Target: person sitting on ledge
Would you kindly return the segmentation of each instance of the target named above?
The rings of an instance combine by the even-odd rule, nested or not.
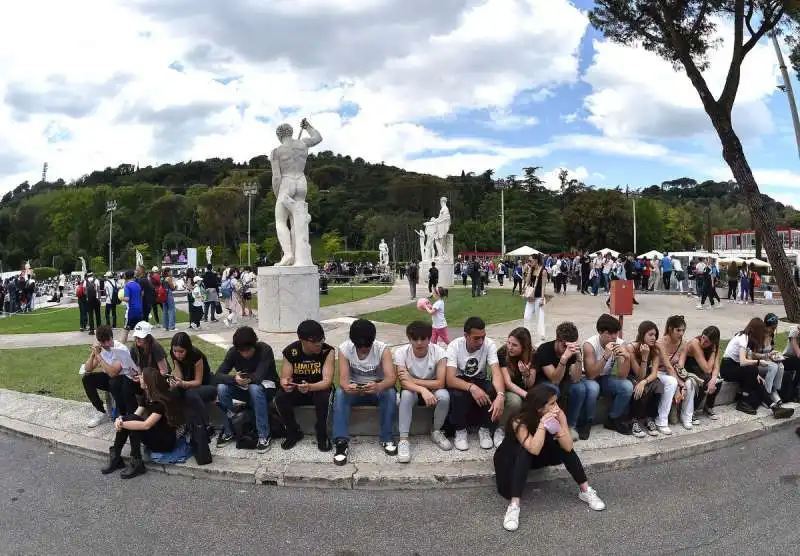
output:
[[[339,346],[339,386],[336,390],[334,400],[333,433],[335,448],[334,463],[341,466],[347,464],[349,441],[349,424],[352,405],[377,404],[380,410],[380,441],[386,454],[394,457],[397,453],[397,447],[393,439],[393,428],[397,405],[395,388],[396,376],[391,352],[386,343],[376,340],[376,327],[372,322],[364,319],[357,319],[350,325],[349,338]]]
[[[396,349],[393,356],[402,389],[400,396],[399,415],[399,427],[398,462],[407,463],[411,461],[411,452],[409,439],[414,405],[418,403],[430,407],[434,407],[433,424],[431,439],[441,450],[452,450],[452,445],[441,429],[448,415],[450,406],[450,395],[445,386],[446,364],[446,352],[435,343],[431,343],[433,329],[431,324],[415,320],[407,326],[406,333],[409,343]]]
[[[469,317],[464,323],[464,335],[452,341],[447,348],[447,368],[446,383],[450,392],[451,404],[450,420],[455,430],[455,448],[461,451],[469,450],[467,427],[468,412],[477,406],[479,416],[479,440],[481,449],[490,449],[500,445],[504,436],[503,427],[496,427],[493,440],[490,427],[501,418],[504,410],[505,390],[504,378],[499,366],[496,344],[490,339],[486,338],[485,323],[480,317]],[[491,380],[487,373],[491,368]]]
[[[504,427],[508,420],[519,412],[522,402],[527,395],[529,389],[535,385],[537,374],[534,364],[534,352],[530,332],[524,327],[517,327],[510,332],[505,345],[498,349],[498,356],[499,366],[503,375],[506,392],[504,403],[504,411],[500,424]]]
[[[233,333],[233,346],[228,351],[215,376],[218,386],[218,403],[224,414],[223,431],[217,438],[217,447],[222,446],[233,440],[233,399],[247,402],[253,409],[259,438],[255,449],[261,454],[268,450],[271,441],[268,414],[269,404],[276,391],[278,379],[273,351],[269,345],[259,341],[255,332],[250,326],[242,326]]]
[[[608,314],[602,314],[598,319],[596,325],[597,334],[590,337],[583,343],[583,358],[586,377],[597,382],[603,395],[610,394],[613,400],[605,427],[624,435],[632,435],[631,425],[624,421],[627,416],[633,392],[633,385],[626,377],[612,376],[611,372],[614,367],[616,361],[628,357],[628,352],[624,347],[624,341],[618,337],[621,327],[619,320]]]
[[[503,442],[494,455],[494,464],[498,494],[510,501],[503,522],[504,529],[515,532],[519,525],[520,503],[530,470],[563,464],[579,486],[579,499],[588,504],[592,510],[601,511],[606,507],[594,489],[590,487],[580,459],[575,452],[565,415],[557,403],[557,396],[549,385],[539,384],[531,389],[522,404],[521,412],[506,423],[507,432]]]
[[[700,335],[689,341],[686,348],[682,353],[679,365],[687,371],[703,380],[702,388],[697,389],[695,404],[695,414],[698,408],[702,408],[705,415],[712,420],[718,420],[713,408],[718,390],[723,381],[719,374],[719,358],[720,330],[715,326],[709,326],[704,329]]]
[[[87,424],[88,428],[93,428],[110,419],[108,412],[112,408],[105,408],[97,390],[110,391],[120,415],[133,413],[137,407],[136,397],[142,393],[137,380],[139,369],[134,362],[126,345],[114,340],[111,326],[101,324],[96,330],[96,339],[98,343],[92,346],[89,358],[81,367],[82,381],[87,397],[98,412]]]
[[[303,433],[295,420],[294,406],[309,405],[315,407],[316,419],[316,437],[318,449],[324,452],[330,451],[332,447],[327,431],[328,414],[334,370],[334,360],[335,352],[332,346],[324,342],[325,334],[322,325],[314,320],[305,320],[298,325],[297,332],[298,340],[288,345],[283,351],[283,360],[280,379],[281,389],[276,395],[275,405],[286,427],[286,438],[281,445],[282,449],[287,450],[293,448],[303,437]]]
[[[781,395],[784,401],[789,402],[798,401],[798,387],[800,387],[800,325],[796,325],[791,328],[788,334],[788,340],[787,345],[783,353],[785,359],[784,364],[785,372],[790,373],[783,380]]]
[[[121,455],[122,449],[129,438],[131,445],[131,457],[129,465],[121,474],[121,479],[129,479],[145,473],[146,469],[142,460],[141,445],[143,444],[152,451],[161,452],[171,452],[176,448],[176,435],[178,427],[184,425],[184,410],[179,398],[170,388],[167,378],[154,368],[146,368],[142,371],[141,385],[144,392],[144,404],[138,407],[133,413],[118,417],[115,421],[116,433],[113,446],[109,450],[109,464],[100,472],[105,475],[125,467]]]
[[[657,343],[659,336],[659,331],[657,325],[651,321],[646,320],[639,325],[635,341],[627,346],[628,357],[621,362],[619,375],[626,375],[634,387],[630,406],[632,421],[632,434],[638,438],[642,438],[648,435],[655,436],[659,434],[656,422],[658,413],[658,404],[656,399],[660,393],[664,393],[665,387],[659,379],[659,367],[661,359],[661,353]],[[667,424],[671,402],[663,404],[662,422]],[[678,384],[676,380],[666,397],[670,401]]]
[[[148,321],[141,321],[135,325],[133,331],[134,343],[130,348],[130,354],[139,369],[143,369],[149,367],[156,368],[164,375],[169,374],[170,369],[166,359],[166,354],[164,349],[155,339],[152,335],[153,326]]]

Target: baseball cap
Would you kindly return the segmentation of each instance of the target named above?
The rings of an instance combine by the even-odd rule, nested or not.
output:
[[[134,328],[133,333],[134,338],[144,339],[152,333],[152,326],[146,321],[141,321],[136,324]]]
[[[198,276],[196,276],[193,278],[193,282],[196,283],[200,282],[202,281],[202,277]]]
[[[772,326],[777,325],[779,320],[777,315],[772,313],[768,313],[765,317],[764,321],[767,326]]]
[[[114,274],[110,271],[108,271],[105,273],[105,277],[112,277],[113,275]]]
[[[156,266],[153,266],[151,270],[151,272],[158,272],[159,270],[160,269]]]
[[[297,331],[298,338],[305,341],[316,342],[324,340],[325,336],[324,330],[321,324],[314,320],[305,320],[299,324]]]

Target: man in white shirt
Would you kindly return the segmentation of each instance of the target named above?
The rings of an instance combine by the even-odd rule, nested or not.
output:
[[[373,323],[364,319],[358,319],[351,324],[349,338],[339,346],[339,386],[336,390],[334,401],[333,420],[333,433],[335,449],[334,460],[335,465],[346,465],[349,447],[349,423],[352,405],[378,405],[380,412],[380,441],[386,454],[392,456],[397,455],[397,447],[393,439],[393,430],[396,407],[396,375],[391,352],[386,343],[376,340],[376,329]]]
[[[60,304],[66,284],[66,276],[63,271],[59,274],[58,283],[58,300]]]
[[[446,351],[431,341],[433,329],[430,323],[415,321],[407,326],[406,333],[409,343],[394,350],[394,362],[402,387],[399,410],[399,424],[398,463],[408,463],[411,459],[409,436],[414,405],[421,403],[428,407],[434,407],[433,427],[431,440],[444,451],[452,449],[452,445],[441,429],[449,413],[450,395],[445,387],[446,365]]]
[[[89,357],[80,370],[83,385],[88,398],[98,412],[87,424],[88,428],[93,428],[104,422],[111,419],[105,407],[98,394],[98,390],[110,392],[120,415],[127,415],[132,413],[139,407],[135,396],[143,394],[139,384],[139,369],[132,360],[128,347],[124,344],[114,340],[111,327],[103,324],[96,329],[97,343],[93,346]]]
[[[477,409],[480,445],[484,449],[489,449],[502,443],[504,432],[501,426],[495,429],[494,442],[489,428],[501,418],[504,409],[505,387],[502,373],[500,371],[496,345],[491,339],[486,338],[485,323],[480,317],[469,317],[464,324],[464,336],[451,342],[447,349],[447,367],[446,384],[450,391],[451,405],[450,420],[456,431],[455,438],[455,447],[462,451],[469,449],[467,433],[467,416],[470,411]],[[491,368],[491,380],[487,373]]]

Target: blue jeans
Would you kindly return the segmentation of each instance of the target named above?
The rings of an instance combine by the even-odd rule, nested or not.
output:
[[[610,286],[609,273],[605,272],[603,272],[603,286],[606,292],[609,292],[610,288]]]
[[[176,309],[174,297],[171,292],[168,294],[167,301],[163,304],[164,325],[165,329],[170,330],[174,329],[176,326]]]
[[[600,391],[600,385],[595,381],[582,377],[580,381],[570,385],[567,419],[568,424],[571,428],[575,428],[580,425],[591,425],[594,419],[596,404]]]
[[[259,438],[264,439],[269,438],[270,434],[268,411],[268,405],[275,392],[274,388],[267,391],[261,384],[250,384],[246,391],[235,385],[219,384],[217,388],[219,403],[224,415],[223,428],[228,435],[234,433],[231,419],[234,399],[247,402],[254,411]]]
[[[600,284],[600,280],[598,274],[596,273],[594,277],[593,277],[591,281],[592,287],[592,293],[593,295],[597,295],[599,288]]]
[[[633,391],[633,385],[631,381],[626,378],[619,378],[607,375],[604,375],[597,378],[596,380],[600,387],[600,390],[603,395],[610,395],[613,399],[611,408],[609,414],[609,419],[618,419],[624,417],[628,411],[632,397]]]
[[[368,395],[348,394],[337,386],[335,394],[333,412],[333,436],[334,440],[342,439],[349,440],[349,424],[352,405],[378,405],[380,413],[380,442],[389,442],[393,440],[393,429],[397,407],[396,392],[395,388],[390,388],[376,395]]]

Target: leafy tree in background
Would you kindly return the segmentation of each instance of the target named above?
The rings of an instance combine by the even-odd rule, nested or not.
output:
[[[722,156],[742,190],[756,230],[760,235],[774,270],[776,280],[781,290],[788,318],[793,321],[800,321],[800,290],[794,285],[790,264],[762,198],[740,140],[733,127],[732,112],[740,83],[742,63],[759,41],[782,24],[795,27],[786,11],[787,5],[794,11],[797,3],[789,0],[596,0],[595,7],[589,13],[590,22],[610,40],[625,44],[637,43],[673,63],[676,68],[682,67],[697,92],[722,145]],[[702,73],[708,66],[708,52],[718,44],[719,19],[733,20],[733,34],[727,38],[727,44],[732,46],[732,55],[723,89],[717,97],[711,91]]]

